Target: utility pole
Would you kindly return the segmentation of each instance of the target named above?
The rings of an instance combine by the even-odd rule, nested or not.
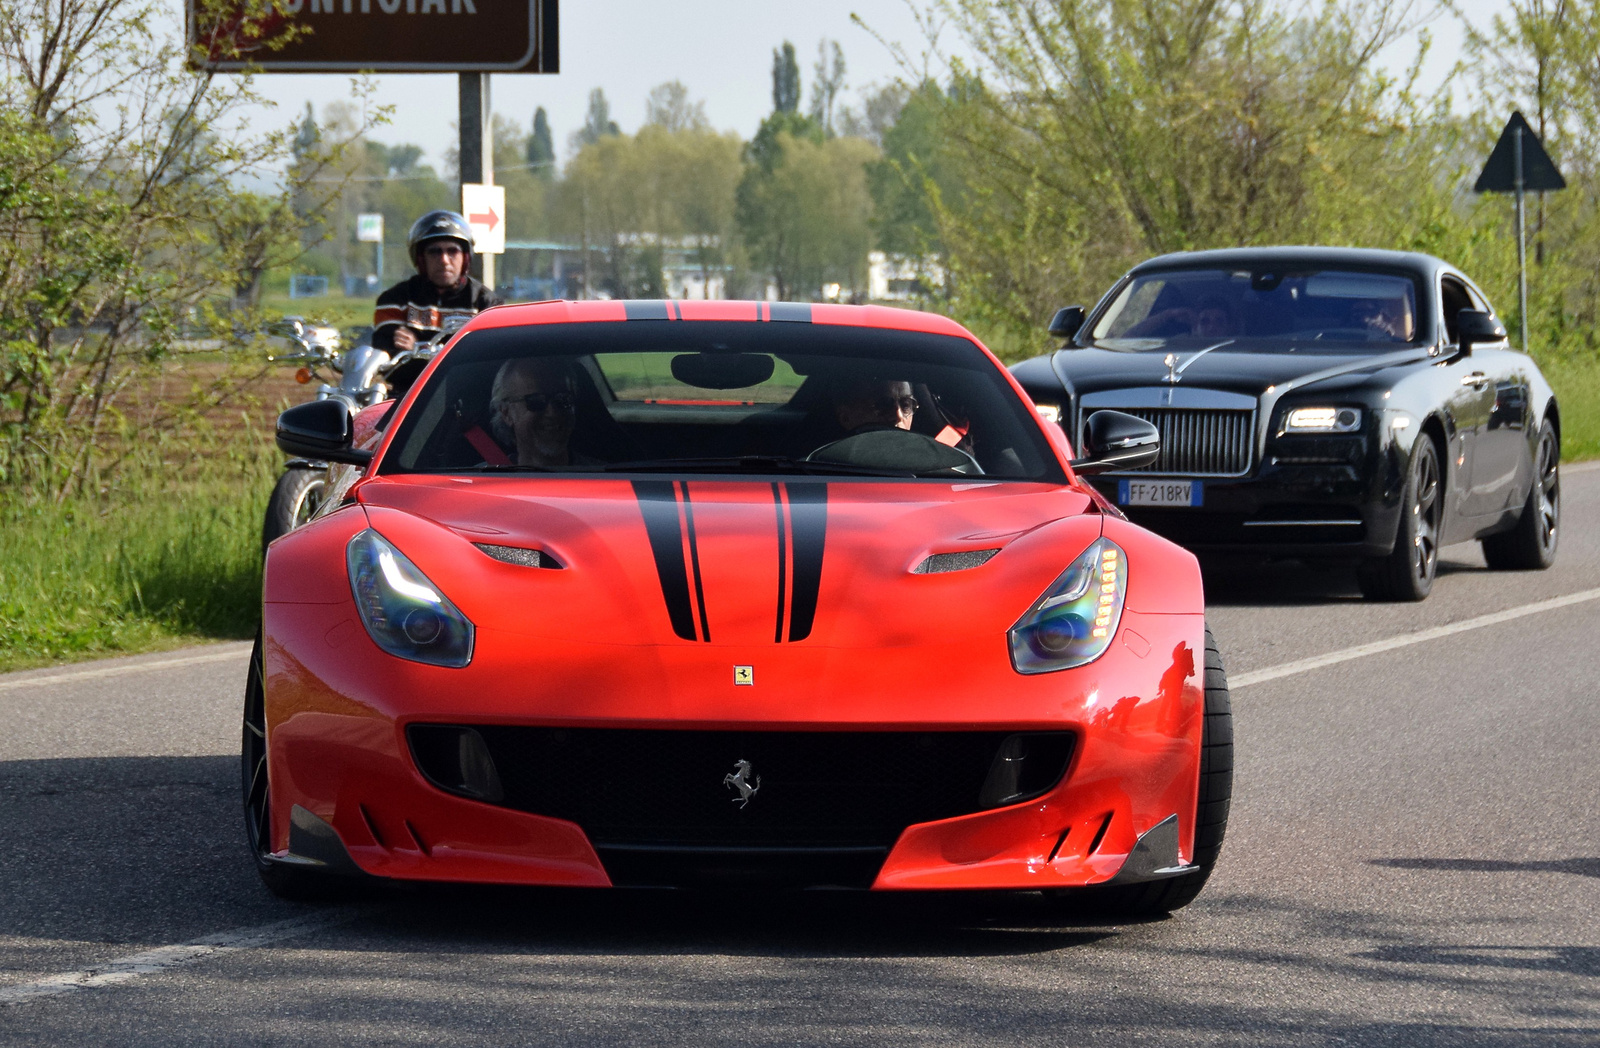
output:
[[[476,72],[459,72],[459,172],[457,200],[461,199],[460,186],[466,184],[493,184],[493,150],[489,74]],[[473,273],[492,291],[495,283],[495,256],[474,251]]]

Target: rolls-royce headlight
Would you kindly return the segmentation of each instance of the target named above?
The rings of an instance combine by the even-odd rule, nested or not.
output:
[[[1349,433],[1359,429],[1362,417],[1362,410],[1351,407],[1303,407],[1289,410],[1285,416],[1284,433]]]
[[[356,535],[347,546],[347,567],[358,612],[372,640],[383,650],[402,659],[455,668],[466,666],[473,655],[474,627],[415,565],[381,535],[369,528]]]
[[[1102,538],[1097,540],[1064,571],[1008,633],[1012,662],[1018,673],[1033,674],[1057,671],[1087,664],[1105,653],[1115,635],[1126,595],[1127,567],[1124,551],[1112,541]]]

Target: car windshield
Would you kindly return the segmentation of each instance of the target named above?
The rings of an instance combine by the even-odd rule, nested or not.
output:
[[[950,479],[965,476],[1063,482],[1064,475],[1031,411],[995,364],[969,340],[953,336],[835,325],[788,323],[635,321],[536,325],[470,331],[447,353],[405,414],[379,468],[381,473],[588,472],[758,473]]]
[[[1402,273],[1292,267],[1285,269],[1191,269],[1143,273],[1130,280],[1093,324],[1092,339],[1109,348],[1158,350],[1169,342],[1247,341],[1257,339],[1310,341],[1370,348],[1372,343],[1402,345],[1415,342],[1420,334],[1417,281],[1412,275]]]

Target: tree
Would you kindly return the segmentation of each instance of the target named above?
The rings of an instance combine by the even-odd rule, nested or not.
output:
[[[831,137],[836,133],[835,116],[835,104],[846,83],[846,65],[842,50],[837,41],[821,40],[818,45],[818,57],[815,64],[810,115],[822,128],[826,136]]]
[[[591,90],[585,124],[575,135],[575,141],[578,147],[592,145],[609,136],[616,136],[620,134],[620,127],[610,118],[609,105],[602,87]]]
[[[710,126],[706,115],[704,101],[690,102],[687,86],[674,79],[651,90],[646,100],[646,123],[664,128],[669,131],[702,130]]]
[[[785,40],[781,48],[773,51],[772,87],[773,107],[775,113],[797,113],[801,95],[800,76],[793,43]]]
[[[798,137],[785,130],[776,130],[764,157],[770,167],[757,160],[748,163],[738,190],[736,214],[744,243],[757,270],[769,275],[781,299],[815,295],[824,282],[836,282],[858,294],[865,287],[867,254],[871,244],[871,197],[866,184],[865,166],[878,156],[874,147],[860,138],[841,137],[825,140],[813,124],[814,133]]]
[[[533,119],[532,134],[528,141],[526,157],[530,168],[540,177],[548,181],[554,175],[556,158],[546,110],[542,106],[537,108]]]
[[[867,179],[874,202],[874,224],[877,246],[890,254],[930,260],[944,252],[934,211],[935,202],[948,207],[958,204],[961,192],[941,124],[948,99],[937,84],[929,80],[908,95],[903,90],[879,94],[876,118],[887,123],[879,133],[883,157],[868,164]],[[893,116],[887,116],[886,100],[900,102]],[[868,113],[874,113],[873,99],[868,100]]]
[[[933,205],[963,310],[1030,336],[1063,298],[1091,299],[1133,260],[1160,252],[1222,245],[1307,242],[1412,245],[1420,232],[1451,221],[1456,158],[1449,121],[1415,89],[1415,71],[1398,81],[1377,66],[1377,54],[1414,28],[1402,0],[1341,0],[1302,9],[1196,0],[1146,5],[1111,0],[948,0],[952,25],[977,58],[975,67],[956,62],[958,91],[939,124],[966,191],[958,207]]]
[[[220,79],[183,70],[186,46],[139,0],[15,0],[0,11],[0,306],[0,480],[69,492],[115,461],[106,439],[115,428],[118,399],[133,379],[188,353],[240,350],[240,337],[260,324],[247,307],[263,271],[299,256],[301,235],[324,220],[339,191],[321,180],[341,162],[345,144],[309,133],[305,124],[259,135],[240,128],[241,110],[258,103],[248,76]],[[253,175],[288,168],[287,187],[274,193],[242,188]],[[214,399],[233,388],[224,380],[201,393]],[[283,15],[281,4],[265,3],[255,10]],[[239,53],[221,39],[221,53]]]

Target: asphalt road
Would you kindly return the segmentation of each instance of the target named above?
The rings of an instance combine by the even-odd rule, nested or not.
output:
[[[1296,568],[1220,567],[1208,573],[1212,623],[1234,682],[1238,772],[1232,823],[1217,875],[1196,904],[1166,920],[1117,926],[1074,921],[1037,896],[701,896],[466,889],[403,891],[348,905],[312,908],[275,901],[260,888],[243,850],[237,794],[238,708],[247,650],[238,644],[0,677],[0,1043],[185,1045],[864,1044],[1577,1046],[1600,1043],[1600,468],[1565,471],[1565,527],[1558,567],[1546,573],[1490,574],[1473,545],[1451,548],[1432,599],[1421,605],[1366,605],[1343,575]]]

